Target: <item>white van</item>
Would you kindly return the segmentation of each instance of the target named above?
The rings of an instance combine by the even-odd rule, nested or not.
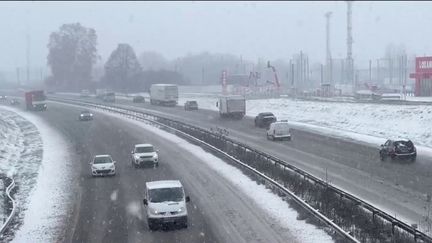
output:
[[[173,224],[177,226],[181,226],[187,228],[188,225],[187,220],[187,210],[186,203],[190,201],[190,197],[185,195],[181,182],[177,180],[161,180],[159,181],[146,182],[145,196],[143,203],[146,208],[148,225],[150,230],[155,230],[159,226],[167,224]]]
[[[283,121],[279,121],[271,123],[267,131],[267,139],[275,140],[278,139],[286,139],[290,141],[291,139],[290,129],[287,121],[285,120],[281,120]]]

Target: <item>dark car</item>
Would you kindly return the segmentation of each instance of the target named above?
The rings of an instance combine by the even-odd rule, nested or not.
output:
[[[384,160],[389,157],[393,160],[394,159],[398,158],[405,159],[409,159],[413,162],[416,158],[417,152],[416,154],[416,149],[414,145],[411,140],[387,140],[386,143],[382,144],[379,151],[380,156],[381,160]]]
[[[93,115],[90,111],[86,110],[84,111],[82,111],[79,116],[79,120],[82,121],[94,120],[93,119]]]
[[[7,99],[8,98],[4,95],[0,95],[0,101],[6,101]]]
[[[270,124],[277,121],[277,119],[274,115],[273,113],[269,112],[262,112],[264,113],[259,113],[255,118],[254,122],[256,127],[269,127]]]
[[[132,101],[134,102],[132,103],[143,103],[145,102],[145,98],[143,96],[137,95],[139,96],[134,96]]]
[[[197,101],[186,101],[184,105],[184,109],[187,110],[198,110],[198,105]]]

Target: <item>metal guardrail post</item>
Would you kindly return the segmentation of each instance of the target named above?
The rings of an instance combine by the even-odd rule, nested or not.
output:
[[[16,205],[15,201],[11,195],[10,194],[13,189],[14,189],[15,185],[15,181],[12,177],[11,179],[12,181],[6,189],[6,194],[9,199],[12,203],[12,208],[11,212],[3,225],[1,226],[0,231],[0,235],[4,235],[3,234],[7,228],[16,212]]]

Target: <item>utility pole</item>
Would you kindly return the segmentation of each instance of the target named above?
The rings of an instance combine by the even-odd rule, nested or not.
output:
[[[380,66],[379,61],[381,60],[377,59],[377,83],[381,83],[380,76]]]
[[[321,73],[320,83],[322,86],[323,82],[323,64],[321,64],[320,67],[321,71],[320,69]]]
[[[351,83],[353,86],[353,91],[355,90],[354,77],[354,68],[352,54],[352,45],[353,41],[352,34],[352,1],[346,1],[347,3],[347,75],[348,83]]]
[[[17,82],[18,86],[20,86],[20,71],[19,67],[16,68]]]
[[[293,89],[294,87],[294,64],[292,61],[291,66],[291,83]]]
[[[30,74],[30,37],[28,33],[27,32],[26,39],[26,80],[27,84],[29,84]]]
[[[327,12],[326,14],[325,12],[326,24],[326,82],[330,84],[332,84],[332,78],[331,61],[330,42],[330,18],[332,14],[332,12]]]
[[[369,82],[372,82],[372,60],[369,60]]]

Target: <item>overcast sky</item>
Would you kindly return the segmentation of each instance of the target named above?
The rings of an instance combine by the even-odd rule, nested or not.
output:
[[[0,2],[0,69],[8,69],[26,65],[26,32],[30,35],[31,45],[30,60],[31,66],[41,66],[46,64],[48,35],[65,23],[80,22],[83,26],[95,28],[98,36],[98,50],[104,61],[119,43],[130,43],[138,55],[142,51],[156,51],[171,59],[191,53],[196,53],[204,51],[233,54],[254,60],[260,57],[270,60],[280,58],[287,60],[294,54],[301,50],[317,61],[325,61],[325,12],[332,11],[331,26],[331,51],[334,58],[346,57],[346,2],[338,2]],[[420,55],[432,55],[432,2],[353,2],[353,53],[357,64],[364,63],[383,55],[386,45],[390,43],[405,45],[409,53]]]

